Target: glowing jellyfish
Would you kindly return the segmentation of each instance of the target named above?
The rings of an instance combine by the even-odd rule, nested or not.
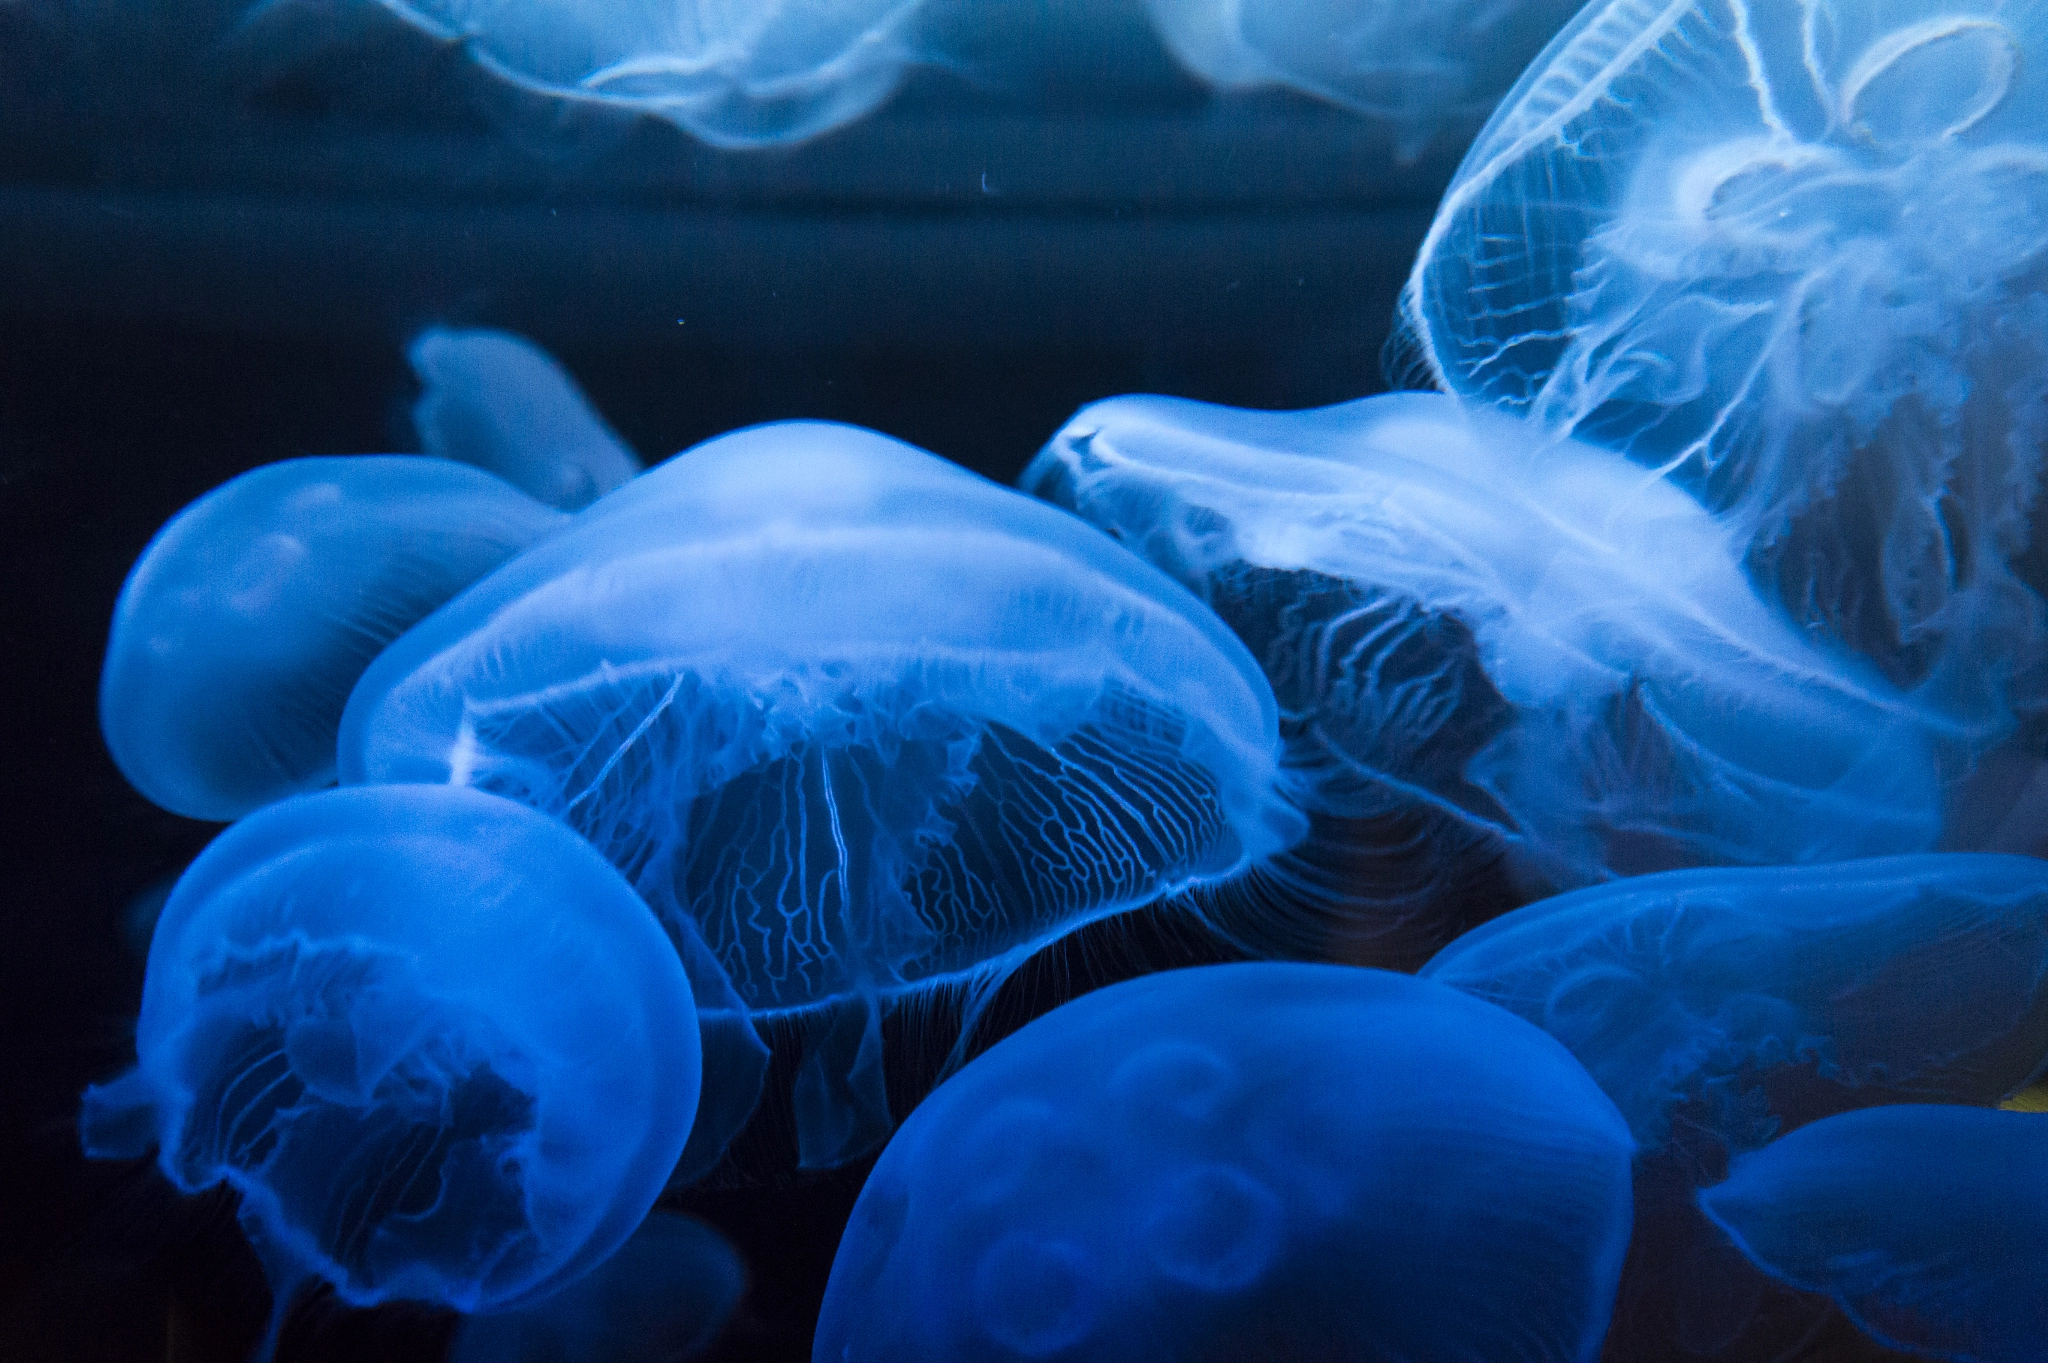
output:
[[[622,485],[639,471],[639,462],[590,406],[567,373],[548,354],[519,336],[493,330],[454,330],[436,327],[421,332],[408,347],[407,358],[425,390],[413,410],[414,424],[427,454],[483,467],[551,506],[574,511]]]
[[[1463,124],[1468,135],[1529,61],[1577,10],[1572,0],[1511,0],[1507,3],[1406,4],[1385,0],[1145,0],[1160,36],[1182,64],[1211,85],[1230,90],[1279,85],[1321,98],[1392,124],[1407,155],[1417,154],[1437,131]]]
[[[296,459],[256,469],[207,494],[167,523],[138,560],[117,602],[101,683],[100,714],[104,738],[118,766],[138,791],[168,810],[195,818],[229,820],[285,796],[329,784],[334,780],[336,732],[347,694],[382,646],[466,586],[560,524],[565,518],[487,473],[443,460],[388,456]]]
[[[2040,548],[2024,568],[2048,422],[2048,9],[2035,0],[1881,0],[1855,5],[1598,0],[1539,57],[1478,139],[1443,202],[1404,296],[1404,317],[1419,359],[1449,391],[1622,451],[1688,489],[1729,520],[1757,579],[1811,631],[1839,639],[1990,732],[2045,697]]]
[[[2039,1358],[2048,1310],[2048,1196],[2048,1125],[2037,1115],[1940,1106],[1900,1105],[1838,1115],[1813,1123],[1736,1162],[1729,1179],[1699,1195],[1706,1212],[1753,1262],[1787,1285],[1832,1297],[1865,1330],[1891,1347],[1969,1363],[2016,1363]]]
[[[746,1269],[732,1245],[712,1227],[694,1218],[656,1211],[606,1262],[545,1300],[522,1310],[468,1318],[457,1333],[450,1356],[451,1363],[682,1363],[710,1348],[737,1306],[747,1284]]]
[[[323,792],[272,805],[226,831],[182,876],[152,939],[137,1039],[138,1068],[86,1095],[82,1129],[89,1155],[128,1158],[157,1145],[161,1170],[185,1192],[227,1181],[240,1195],[240,1215],[275,1287],[272,1337],[300,1281],[322,1277],[351,1305],[411,1297],[471,1311],[509,1308],[547,1295],[605,1259],[641,1222],[682,1152],[699,1095],[699,1053],[691,990],[661,927],[614,869],[563,826],[511,802],[457,787],[391,786]]]
[[[1280,701],[1289,793],[1317,817],[1314,837],[1270,866],[1281,900],[1330,908],[1399,957],[1440,947],[1445,905],[1464,905],[1511,852],[1524,879],[1568,885],[1682,864],[1806,862],[1928,846],[1938,831],[1939,787],[1924,720],[1881,679],[1809,645],[1747,584],[1724,530],[1693,500],[1604,450],[1558,441],[1537,456],[1534,428],[1432,395],[1389,395],[1307,412],[1251,412],[1161,397],[1120,397],[1082,409],[1026,470],[1022,485],[1096,523],[1206,599],[1257,656]],[[1234,890],[1213,907],[1232,926]]]
[[[818,423],[786,423],[735,433],[678,456],[585,511],[577,526],[506,565],[398,642],[363,677],[344,717],[340,761],[346,782],[451,781],[509,795],[568,822],[613,860],[665,920],[699,928],[745,1005],[757,1015],[822,1018],[796,1090],[803,1159],[814,1165],[848,1157],[887,1133],[876,1005],[912,990],[994,976],[1044,940],[1181,886],[1229,875],[1298,834],[1298,818],[1275,791],[1277,735],[1272,693],[1241,645],[1184,590],[1077,520],[874,432]]]
[[[751,147],[795,143],[858,120],[888,99],[918,56],[912,28],[922,0],[681,0],[665,5],[603,5],[571,0],[381,0],[392,12],[436,37],[460,42],[487,71],[516,86],[553,96],[662,118],[719,147]]]
[[[2048,861],[1986,854],[1928,854],[1808,867],[1680,871],[1592,887],[1531,905],[1465,935],[1430,962],[1422,973],[1526,1017],[1562,1041],[1616,1102],[1644,1147],[1661,1146],[1682,1103],[1688,1126],[1710,1130],[1736,1152],[1758,1147],[1776,1131],[1781,1117],[1771,1104],[1795,1097],[1770,1088],[1774,1068],[1807,1069],[1831,1097],[1798,1096],[1802,1117],[1819,1101],[1842,1107],[1909,1097],[1989,1103],[2023,1087],[2048,1058]]]
[[[868,1179],[836,1257],[813,1349],[818,1363],[1010,1360],[1413,1358],[1590,1360],[1598,1355],[1630,1225],[1630,1136],[1615,1109],[1553,1040],[1506,1013],[1410,976],[1326,965],[1256,963],[1173,970],[1101,989],[1031,1022],[953,1075],[909,1117]]]

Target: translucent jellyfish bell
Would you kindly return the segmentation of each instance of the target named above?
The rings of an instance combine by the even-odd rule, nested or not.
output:
[[[887,1132],[875,1005],[915,989],[990,976],[1053,936],[1181,886],[1227,876],[1299,835],[1299,819],[1275,790],[1277,735],[1272,693],[1243,647],[1188,593],[1081,522],[877,433],[820,423],[783,423],[724,436],[650,471],[584,512],[575,527],[497,571],[389,649],[361,681],[342,723],[343,780],[458,782],[508,795],[569,822],[617,864],[665,920],[698,928],[749,1009],[772,1016],[855,1002],[817,1041],[797,1084],[803,1155],[813,1165],[849,1156]]]
[[[1280,85],[1325,99],[1393,125],[1407,154],[1418,153],[1437,131],[1463,124],[1468,135],[1529,61],[1577,9],[1572,0],[1513,0],[1506,4],[1451,3],[1403,4],[1395,0],[1145,0],[1162,38],[1182,65],[1212,85],[1228,90]]]
[[[449,1363],[684,1363],[714,1344],[739,1302],[748,1281],[745,1267],[733,1246],[711,1226],[695,1218],[657,1211],[603,1264],[543,1301],[520,1310],[467,1318],[456,1335]]]
[[[858,120],[890,97],[917,55],[910,31],[922,0],[673,0],[669,3],[599,4],[578,0],[382,0],[391,11],[435,36],[462,43],[485,68],[503,80],[541,93],[664,118],[714,146],[749,147],[795,143]]]
[[[298,1282],[322,1277],[351,1305],[411,1297],[470,1311],[508,1308],[549,1294],[606,1258],[641,1222],[682,1152],[699,1096],[698,1030],[688,982],[658,923],[613,868],[563,826],[509,801],[457,787],[385,786],[324,792],[274,804],[227,830],[185,873],[165,908],[150,949],[133,1072],[87,1093],[82,1127],[88,1154],[126,1158],[157,1144],[161,1170],[185,1192],[227,1181],[240,1195],[240,1215],[276,1290],[272,1337]]]
[[[930,1363],[1024,1358],[1286,1360],[1337,1358],[1591,1360],[1598,1356],[1631,1223],[1630,1138],[1616,1110],[1553,1040],[1507,1013],[1409,976],[1337,966],[1255,963],[1173,970],[1114,985],[1056,1009],[1006,1038],[945,1082],[908,1119],[868,1178],[836,1256],[813,1349],[816,1363]]]
[[[1699,1194],[1707,1214],[1756,1265],[1790,1286],[1831,1296],[1865,1330],[1889,1347],[1970,1363],[2023,1363],[2041,1356],[2043,1322],[2048,1319],[2048,1200],[2040,1193],[2048,1169],[2048,1123],[2038,1115],[1960,1107],[1897,1105],[1832,1116],[1806,1126],[1735,1162],[1728,1180]]]
[[[1281,708],[1288,790],[1318,820],[1313,838],[1270,868],[1295,902],[1325,901],[1404,952],[1443,944],[1404,920],[1463,902],[1507,849],[1548,882],[1566,885],[1684,864],[1808,862],[1930,845],[1938,829],[1939,787],[1925,718],[1877,676],[1810,646],[1748,585],[1726,531],[1693,500],[1619,457],[1435,395],[1398,394],[1304,412],[1251,412],[1161,397],[1120,397],[1082,409],[1027,469],[1021,484],[1103,528],[1202,596],[1250,647],[1272,682]]]
[[[2045,694],[2039,563],[2016,577],[2014,563],[2028,548],[2048,419],[2048,13],[2036,0],[1881,0],[1844,7],[1803,0],[1765,7],[1723,0],[1657,5],[1598,0],[1555,40],[1503,103],[1449,188],[1404,295],[1404,318],[1418,358],[1449,391],[1623,451],[1693,492],[1734,526],[1752,574],[1810,630],[1845,641],[1904,685],[1929,684],[1945,706],[1992,731]]]
[[[385,644],[463,588],[562,523],[565,518],[494,477],[446,460],[385,456],[296,459],[256,469],[200,498],[161,529],[132,569],[117,603],[101,681],[100,716],[106,744],[126,778],[150,800],[181,815],[223,821],[334,779],[336,731],[347,695],[371,659]]]
[[[475,465],[500,476],[547,505],[576,511],[631,479],[640,470],[639,462],[592,408],[566,372],[550,355],[520,336],[493,330],[431,327],[421,332],[407,349],[408,361],[425,389],[413,410],[413,422],[427,454]]]

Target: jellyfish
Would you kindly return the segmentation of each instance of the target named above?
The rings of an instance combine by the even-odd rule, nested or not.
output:
[[[380,0],[391,12],[433,37],[461,44],[485,71],[513,87],[568,101],[661,118],[716,147],[747,148],[795,144],[857,121],[888,100],[918,57],[913,28],[922,0],[684,0],[668,5],[601,5],[582,0]]]
[[[1478,901],[1505,909],[1555,887],[1677,866],[1818,861],[1930,846],[1940,829],[1937,754],[1944,730],[1870,669],[1812,646],[1751,588],[1723,528],[1693,500],[1606,451],[1571,442],[1544,442],[1537,428],[1432,395],[1398,393],[1300,413],[1252,412],[1163,397],[1119,397],[1082,409],[1024,472],[1021,485],[1098,525],[1203,597],[1252,650],[1273,685],[1281,712],[1289,795],[1313,816],[1311,838],[1266,867],[1269,894],[1229,886],[1208,908],[1239,939],[1285,926],[1292,938],[1248,943],[1294,950],[1340,930],[1375,964],[1419,966]],[[1294,905],[1292,918],[1276,917],[1264,901]]]
[[[1537,1023],[1568,1047],[1621,1110],[1638,1142],[1637,1229],[1613,1330],[1619,1357],[1670,1356],[1674,1340],[1700,1357],[1772,1355],[1826,1324],[1826,1312],[1759,1273],[1704,1221],[1694,1193],[1786,1129],[1846,1109],[1907,1100],[1991,1104],[2048,1073],[2048,862],[1987,854],[1926,854],[1822,866],[1678,871],[1584,889],[1515,911],[1455,941],[1422,972]]]
[[[1414,159],[1439,132],[1461,128],[1468,137],[1526,65],[1577,9],[1571,0],[1511,0],[1507,3],[1402,4],[1395,0],[1145,0],[1157,30],[1179,62],[1210,85],[1229,90],[1276,86],[1297,90],[1385,122],[1396,132],[1402,159]]]
[[[456,1335],[449,1363],[682,1363],[710,1348],[733,1313],[746,1287],[747,1272],[735,1248],[709,1224],[691,1217],[656,1210],[606,1262],[543,1301],[520,1310],[466,1318]]]
[[[413,422],[427,454],[475,465],[507,480],[543,503],[568,511],[578,510],[632,478],[639,470],[638,460],[592,409],[567,373],[545,352],[525,339],[506,332],[431,327],[418,334],[406,354],[425,391],[413,409]]]
[[[1622,452],[1696,496],[1732,526],[1749,573],[1811,633],[1848,644],[1902,686],[1924,690],[1991,740],[2048,699],[2041,589],[2048,576],[2033,527],[2048,418],[2048,12],[2037,0],[1884,0],[1844,7],[1808,0],[1767,7],[1727,0],[1656,5],[1598,0],[1529,69],[1476,141],[1444,199],[1403,294],[1406,341],[1425,372],[1447,390]]]
[[[865,1184],[832,1267],[812,1356],[820,1363],[938,1360],[1294,1360],[1320,1358],[1591,1360],[1598,1355],[1631,1221],[1630,1135],[1615,1108],[1555,1041],[1505,1012],[1414,977],[1355,967],[1261,962],[1173,970],[1110,986],[1053,1010],[992,1047],[942,1084],[903,1124]]]
[[[781,423],[730,434],[680,455],[588,508],[574,527],[505,565],[400,640],[363,675],[343,719],[339,757],[345,782],[446,781],[504,794],[566,821],[618,865],[665,921],[697,930],[755,1018],[798,1020],[811,1038],[796,1084],[801,1157],[812,1166],[847,1159],[887,1134],[877,1007],[890,1000],[998,977],[1027,952],[1083,923],[1236,871],[1299,834],[1299,817],[1277,791],[1277,718],[1270,689],[1242,645],[1187,592],[1080,521],[877,433],[823,423]]]
[[[384,456],[294,459],[247,472],[187,507],[158,533],[132,569],[117,602],[101,680],[100,713],[104,739],[124,777],[155,804],[188,817],[224,821],[334,780],[336,731],[348,693],[372,657],[396,636],[475,580],[560,525],[565,518],[493,476],[446,460]]]
[[[136,1157],[155,1144],[162,1173],[187,1193],[225,1182],[240,1195],[240,1218],[274,1286],[271,1343],[300,1282],[324,1278],[352,1306],[413,1298],[471,1312],[512,1309],[546,1296],[606,1259],[644,1219],[684,1147],[698,1098],[700,1058],[690,985],[658,923],[613,867],[562,825],[512,802],[462,787],[383,786],[306,794],[266,807],[223,833],[185,872],[164,909],[150,948],[133,1071],[86,1093],[80,1129],[89,1156]]]
[[[1895,1105],[1836,1115],[1814,1122],[1735,1162],[1729,1179],[1699,1194],[1706,1213],[1750,1260],[1783,1284],[1832,1297],[1866,1332],[1890,1347],[1967,1363],[2020,1363],[2041,1357],[2043,1323],[2048,1320],[2048,1276],[2041,1268],[2048,1251],[2048,1125],[2037,1115],[1938,1105]]]

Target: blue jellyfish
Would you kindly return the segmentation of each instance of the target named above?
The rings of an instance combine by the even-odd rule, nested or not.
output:
[[[513,86],[561,99],[663,118],[713,146],[740,148],[793,144],[859,120],[890,97],[918,56],[914,27],[921,0],[684,0],[668,5],[605,5],[586,0],[382,0],[387,9],[430,35],[458,43],[488,72]]]
[[[1447,938],[1431,936],[1444,913],[1486,893],[1503,908],[1531,897],[1522,886],[1571,885],[1671,866],[1815,861],[1929,847],[1939,831],[1938,726],[1869,669],[1816,649],[1753,591],[1723,528],[1692,499],[1614,455],[1433,395],[1399,394],[1296,413],[1251,412],[1162,397],[1121,397],[1083,408],[1024,472],[1022,485],[1095,523],[1201,595],[1249,646],[1273,684],[1281,710],[1289,791],[1317,819],[1311,839],[1270,867],[1294,905],[1328,905],[1380,942],[1374,964],[1418,964]],[[1211,910],[1230,919],[1234,888]]]
[[[747,1285],[746,1269],[734,1247],[711,1226],[695,1218],[657,1211],[602,1265],[543,1301],[520,1310],[467,1318],[456,1334],[449,1363],[683,1363],[710,1348],[733,1313]]]
[[[1389,0],[1145,0],[1162,39],[1185,67],[1213,86],[1230,91],[1278,85],[1320,98],[1389,124],[1404,160],[1419,154],[1439,132],[1461,131],[1468,137],[1526,65],[1577,9],[1572,0],[1511,0],[1507,3],[1402,4]]]
[[[1597,0],[1532,65],[1470,150],[1423,245],[1402,305],[1416,360],[1446,389],[1623,452],[1694,493],[1730,523],[1752,575],[1810,631],[1847,642],[1903,686],[1919,686],[1988,734],[2048,697],[2039,555],[2026,565],[2048,417],[2048,17],[2040,0],[1880,0],[1849,6],[1802,0],[1767,7],[1727,0],[1655,5]]]
[[[1408,975],[1331,965],[1247,963],[1168,971],[1101,989],[1029,1023],[952,1076],[908,1118],[867,1180],[835,1259],[813,1349],[817,1363],[902,1363],[1033,1358],[1297,1363],[1322,1358],[1592,1360],[1599,1352],[1631,1223],[1630,1138],[1621,1117],[1561,1046],[1512,1015]]]
[[[567,373],[545,352],[523,338],[502,331],[427,328],[408,347],[407,358],[425,390],[413,410],[413,422],[427,454],[483,467],[551,506],[574,512],[626,482],[640,470],[638,460],[592,409]]]
[[[443,781],[506,794],[571,824],[618,865],[665,921],[698,929],[753,1014],[817,1022],[796,1090],[803,1159],[813,1165],[845,1158],[886,1135],[877,1004],[950,982],[992,978],[1044,940],[1189,884],[1226,877],[1297,836],[1300,820],[1275,789],[1277,734],[1271,688],[1224,626],[1177,585],[1077,520],[877,433],[821,423],[784,423],[731,434],[679,456],[591,506],[575,527],[505,565],[399,641],[363,675],[344,717],[339,752],[346,782]]]
[[[100,712],[104,740],[125,777],[154,803],[189,817],[226,821],[286,796],[334,781],[336,731],[348,693],[373,656],[414,622],[566,519],[496,478],[448,460],[388,456],[296,459],[256,469],[207,494],[168,522],[137,561],[118,599],[101,681]]]
[[[2048,1196],[2048,1125],[2037,1115],[1948,1106],[1898,1105],[1842,1114],[1814,1122],[1735,1162],[1728,1180],[1699,1194],[1706,1213],[1755,1264],[1785,1285],[1830,1296],[1868,1333],[1892,1347],[1966,1363],[2028,1363],[2041,1357],[2048,1314]]]
[[[414,1298],[473,1312],[512,1308],[548,1295],[606,1258],[644,1218],[683,1150],[698,1098],[700,1056],[690,986],[658,923],[614,869],[565,827],[512,802],[460,787],[388,786],[307,794],[268,807],[229,829],[181,877],[151,942],[133,1071],[86,1094],[81,1128],[88,1155],[132,1158],[156,1144],[160,1169],[185,1192],[225,1181],[240,1194],[240,1217],[276,1289],[271,1339],[300,1281],[325,1278],[350,1305]]]

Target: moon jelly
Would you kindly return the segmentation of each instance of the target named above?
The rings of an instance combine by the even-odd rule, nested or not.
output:
[[[1031,1022],[953,1075],[908,1118],[867,1180],[833,1265],[812,1356],[821,1363],[1058,1359],[1293,1360],[1320,1358],[1591,1360],[1598,1355],[1630,1226],[1630,1138],[1619,1114],[1559,1045],[1507,1013],[1412,977],[1334,965],[1249,963],[1168,971],[1101,989]]]
[[[1677,1107],[1738,1152],[1759,1147],[1776,1132],[1782,1116],[1772,1105],[1795,1095],[1768,1087],[1776,1067],[1804,1067],[1831,1088],[1829,1096],[1796,1095],[1810,1118],[1816,1100],[1838,1108],[1907,1097],[1989,1103],[2023,1087],[2048,1058],[2048,861],[1986,854],[1929,854],[1809,867],[1679,871],[1592,887],[1522,908],[1464,936],[1432,960],[1422,973],[1524,1016],[1561,1039],[1615,1101],[1644,1147],[1665,1142]]]
[[[391,11],[432,35],[462,44],[487,71],[519,88],[664,119],[719,147],[752,147],[795,143],[858,120],[890,97],[917,55],[911,31],[922,0],[682,0],[666,5],[609,5],[580,0],[381,0]]]
[[[1401,952],[1443,945],[1434,916],[1467,899],[1507,849],[1543,882],[1568,884],[1685,864],[1813,861],[1930,845],[1937,832],[1939,793],[1929,737],[1918,714],[1882,680],[1810,646],[1748,585],[1723,529],[1693,500],[1615,456],[1434,395],[1390,395],[1299,413],[1252,412],[1163,397],[1120,397],[1082,409],[1024,472],[1023,485],[1094,522],[1203,596],[1250,647],[1272,682],[1281,708],[1288,790],[1316,818],[1317,837],[1271,867],[1290,898],[1373,924]]]
[[[2041,1357],[2043,1321],[2048,1321],[2048,1195],[2048,1124],[2040,1116],[1961,1107],[1900,1105],[1849,1113],[1820,1120],[1736,1161],[1730,1179],[1699,1194],[1705,1211],[1756,1265],[1790,1286],[1831,1296],[1864,1329],[1888,1346],[1970,1363],[2020,1363]]]
[[[1275,790],[1277,735],[1272,691],[1230,633],[1182,589],[1080,522],[877,433],[820,423],[784,423],[726,435],[647,473],[584,512],[576,527],[506,565],[400,640],[362,678],[342,722],[343,780],[456,782],[508,795],[570,823],[621,868],[662,918],[699,928],[748,1009],[791,1015],[850,1000],[861,1008],[817,1030],[797,1090],[803,1157],[811,1165],[848,1157],[886,1134],[876,1003],[941,982],[991,978],[1042,941],[1184,885],[1224,877],[1297,836],[1299,819]]]
[[[605,1259],[644,1218],[686,1143],[699,1090],[698,1033],[687,979],[657,922],[614,869],[563,826],[511,802],[462,788],[389,786],[307,794],[266,808],[228,830],[186,871],[165,908],[151,946],[137,1038],[137,1069],[86,1094],[82,1130],[89,1155],[131,1157],[157,1144],[162,1172],[188,1193],[224,1180],[240,1194],[240,1216],[276,1288],[272,1336],[299,1281],[323,1277],[352,1305],[411,1297],[470,1311],[509,1308],[545,1296]]]
[[[334,780],[336,732],[347,694],[383,645],[466,586],[560,524],[564,518],[495,477],[446,460],[384,456],[293,459],[246,473],[189,505],[159,532],[132,569],[117,603],[101,681],[100,716],[107,746],[126,778],[155,804],[188,817],[226,821],[288,795],[329,784]]]
[[[712,1227],[695,1218],[656,1211],[601,1265],[543,1301],[521,1310],[467,1318],[456,1335],[449,1363],[684,1363],[714,1343],[746,1289],[746,1270],[733,1246]]]
[[[1840,639],[1990,733],[2044,696],[2042,601],[2012,568],[2028,549],[2048,418],[2048,10],[2035,0],[1880,0],[1843,7],[1809,0],[1757,7],[1738,0],[1597,0],[1532,65],[1469,152],[1425,242],[1403,301],[1406,322],[1421,359],[1446,389],[1617,449],[1685,486],[1732,523],[1753,574],[1811,630]]]
[[[1436,131],[1462,122],[1467,136],[1528,62],[1576,10],[1572,0],[1512,0],[1505,4],[1462,3],[1406,5],[1387,0],[1145,0],[1156,27],[1178,61],[1210,84],[1227,90],[1283,85],[1391,123],[1409,156],[1418,153]]]
[[[546,504],[573,512],[623,484],[639,472],[639,462],[590,406],[567,373],[547,353],[519,336],[493,330],[454,330],[436,327],[423,330],[408,347],[407,358],[425,390],[413,410],[414,425],[428,454],[475,465],[500,476]]]

